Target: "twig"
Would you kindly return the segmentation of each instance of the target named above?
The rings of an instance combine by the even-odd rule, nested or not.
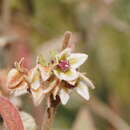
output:
[[[50,108],[50,110],[47,106],[46,109],[47,110],[45,110],[43,122],[41,130],[50,130],[51,127],[54,119],[55,117],[56,112],[56,108]],[[48,115],[48,113],[49,113],[49,114]]]
[[[69,43],[72,33],[68,31],[66,31],[64,35],[63,45],[62,49],[66,49],[65,48],[69,47]]]
[[[33,115],[37,124],[38,127],[37,130],[41,130],[41,127],[44,113],[45,110],[43,108],[43,104],[41,104],[38,106],[33,107]]]

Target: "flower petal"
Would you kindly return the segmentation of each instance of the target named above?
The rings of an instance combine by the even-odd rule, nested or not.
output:
[[[37,91],[31,90],[34,104],[35,105],[37,106],[40,105],[41,102],[45,96],[43,93],[42,87],[41,89],[40,87]]]
[[[81,79],[86,85],[87,86],[93,89],[95,88],[95,87],[91,80],[85,76],[81,73],[80,72],[80,77]]]
[[[88,55],[81,53],[74,53],[70,55],[67,59],[69,61],[69,65],[70,64],[72,68],[77,68],[81,65],[87,60],[88,56]]]
[[[66,59],[71,53],[71,49],[69,48],[65,48],[67,49],[64,49],[61,53],[56,56],[56,58],[60,59],[61,60]]]
[[[19,85],[13,92],[14,96],[19,96],[23,95],[27,93],[27,90],[28,86],[26,82],[23,82],[20,84]]]
[[[37,90],[40,86],[40,80],[35,80],[35,81],[31,83],[31,88],[35,90]]]
[[[38,71],[38,67],[36,65],[36,67],[30,70],[28,74],[27,80],[31,83]]]
[[[41,74],[41,77],[43,81],[49,80],[47,79],[49,78],[51,73],[51,69],[48,67],[43,67],[43,66],[39,64],[38,67]]]
[[[31,70],[28,76],[28,79],[31,85],[31,88],[35,90],[39,88],[41,83],[40,82],[40,74],[36,66],[35,68]]]
[[[46,94],[53,90],[55,87],[59,85],[60,81],[57,79],[52,80],[54,81],[49,81],[51,82],[47,85],[49,86],[43,89],[43,93]]]
[[[10,89],[12,89],[16,87],[23,79],[24,78],[22,74],[18,71],[16,71],[18,70],[14,68],[10,70],[8,74],[7,80],[7,84]]]
[[[84,99],[89,100],[90,97],[89,96],[88,88],[84,83],[80,81],[78,84],[79,85],[75,88],[78,94],[84,98]]]
[[[79,75],[79,71],[78,73],[75,69],[71,69],[65,72],[59,71],[61,70],[56,69],[55,71],[54,69],[54,73],[59,79],[67,81],[71,81],[77,79]]]
[[[66,105],[70,97],[69,93],[70,92],[66,90],[68,89],[64,89],[62,88],[59,93],[59,96],[62,104],[65,105]]]

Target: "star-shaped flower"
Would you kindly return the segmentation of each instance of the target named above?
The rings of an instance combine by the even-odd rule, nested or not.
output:
[[[89,100],[89,96],[88,87],[94,88],[94,86],[90,80],[78,71],[78,68],[87,60],[88,56],[88,55],[81,53],[71,53],[71,49],[69,48],[67,48],[60,53],[61,54],[56,55],[56,59],[54,63],[54,69],[53,71],[56,77],[61,80],[61,82],[59,86],[59,91],[58,88],[57,90],[61,100],[62,104],[64,104],[65,105],[68,101],[71,93],[74,89],[80,96],[82,96],[84,99]],[[52,93],[54,94],[54,91],[56,88],[55,88]]]
[[[67,48],[68,49],[63,50],[60,54],[56,55],[56,62],[55,67],[53,71],[54,73],[59,79],[67,81],[71,81],[77,79],[79,76],[79,72],[77,70],[80,66],[81,65],[87,60],[88,56],[86,54],[80,53],[71,53],[71,49]]]
[[[88,88],[92,88],[93,89],[95,88],[92,82],[90,81],[92,80],[90,80],[81,73],[79,74],[79,78],[74,81],[67,83],[68,82],[64,83],[64,85],[62,87],[59,92],[59,97],[60,95],[61,102],[63,105],[67,104],[68,101],[70,97],[70,93],[71,94],[73,90],[75,91],[82,97],[86,100],[89,100],[90,96],[89,97],[89,92]]]

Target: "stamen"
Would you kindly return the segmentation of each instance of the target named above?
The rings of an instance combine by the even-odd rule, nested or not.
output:
[[[61,60],[59,64],[57,66],[64,72],[66,72],[70,67],[70,65],[68,61],[66,60]]]

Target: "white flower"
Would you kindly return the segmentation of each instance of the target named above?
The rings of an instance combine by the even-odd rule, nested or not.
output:
[[[88,89],[89,87],[93,89],[95,88],[92,82],[86,77],[84,75],[80,73],[79,76],[79,78],[74,81],[66,83],[64,86],[63,85],[59,92],[60,99],[62,104],[64,105],[67,104],[68,101],[70,97],[71,92],[74,90],[82,97],[86,100],[89,100],[90,96],[89,95],[89,91]]]
[[[39,106],[37,105],[41,104],[42,100],[44,99],[45,95],[43,91],[43,88],[41,87],[36,90],[31,89],[31,92],[33,100],[34,105]]]
[[[70,97],[70,93],[74,90],[81,96],[85,99],[88,100],[89,100],[89,96],[88,87],[94,88],[94,86],[91,81],[77,70],[87,59],[88,57],[88,55],[80,53],[71,53],[71,49],[67,48],[68,49],[63,50],[60,54],[56,56],[56,63],[55,67],[53,71],[54,73],[57,77],[58,78],[64,82],[64,85],[62,84],[59,91],[59,95],[61,102],[61,103],[65,105],[68,101]]]
[[[71,49],[67,48],[68,49],[63,50],[60,54],[56,56],[56,66],[53,71],[54,73],[59,79],[67,81],[71,81],[77,79],[79,77],[79,73],[76,69],[80,67],[80,65],[81,65],[87,60],[88,56],[86,54],[78,53],[71,53]]]
[[[79,82],[75,89],[78,94],[84,98],[84,99],[89,100],[90,96],[89,95],[88,88],[85,84],[84,82],[80,81]]]
[[[40,88],[41,84],[41,80],[40,73],[38,69],[38,66],[36,66],[36,67],[30,70],[28,74],[28,81],[30,85],[31,89],[36,90]]]
[[[51,68],[48,66],[43,66],[40,64],[38,64],[38,68],[40,72],[42,80],[45,81],[49,79],[51,75]]]
[[[21,67],[22,59],[21,61],[17,63],[16,61],[15,66],[15,68],[11,69],[8,75],[8,87],[11,89],[15,96],[18,96],[24,94],[28,92],[32,94],[32,98],[35,105],[39,105],[46,95],[48,98],[48,106],[50,106],[60,102],[60,100],[63,105],[67,104],[68,101],[73,90],[74,91],[75,91],[86,100],[89,100],[90,96],[89,95],[89,91],[88,89],[89,87],[93,89],[94,87],[93,83],[85,76],[77,70],[87,59],[88,55],[81,53],[71,53],[71,49],[67,48],[66,49],[61,52],[61,53],[56,55],[54,60],[51,61],[53,62],[49,64],[45,64],[45,63],[41,56],[37,58],[37,62],[36,66],[29,71],[27,71],[23,68]]]
[[[89,100],[90,96],[89,97],[89,92],[88,88],[90,88],[94,89],[96,87],[94,85],[89,78],[88,78],[81,73],[80,72],[80,77],[78,82],[75,88],[76,92],[82,97],[87,100]]]
[[[36,90],[41,86],[41,82],[47,81],[49,78],[51,74],[51,71],[49,67],[45,66],[45,67],[39,64],[37,64],[36,67],[35,67],[31,70],[30,71],[28,75],[28,80],[31,85],[31,88],[35,90]]]
[[[45,97],[45,93],[44,88],[46,88],[46,86],[44,86],[44,82],[45,82],[49,79],[50,75],[50,71],[49,67],[46,67],[45,65],[45,67],[39,64],[37,64],[36,67],[33,68],[28,74],[28,81],[30,85],[30,91],[32,95],[33,101],[35,105],[39,105],[44,98]]]
[[[7,81],[8,88],[12,90],[12,92],[15,96],[19,96],[27,93],[28,84],[27,83],[25,79],[26,75],[26,74],[25,70],[21,67],[21,64],[23,60],[21,60],[21,61],[17,63],[17,62],[15,63],[16,67],[16,68],[11,69],[8,74]]]
[[[32,95],[32,97],[33,101],[36,106],[40,104],[44,97],[44,96],[41,85],[41,77],[40,73],[38,69],[38,66],[35,67],[29,71],[28,76],[28,81],[30,85],[29,88],[30,86],[29,91]]]
[[[16,69],[14,68],[10,70],[8,74],[7,81],[8,87],[11,89],[16,88],[18,84],[22,82],[24,78],[23,74]]]

